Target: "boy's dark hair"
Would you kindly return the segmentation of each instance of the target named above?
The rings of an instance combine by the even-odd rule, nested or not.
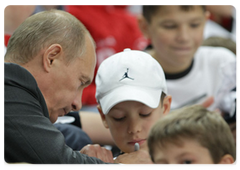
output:
[[[162,92],[160,100],[161,102],[161,107],[163,107],[163,103],[164,99],[166,96],[167,95],[163,92]]]
[[[152,16],[156,14],[156,12],[161,8],[159,7],[164,7],[164,5],[143,5],[142,9],[142,13],[145,19],[150,23],[151,21]],[[181,5],[180,7],[183,11],[187,11],[191,10],[194,6],[190,5]],[[204,13],[206,10],[206,6],[202,6]]]

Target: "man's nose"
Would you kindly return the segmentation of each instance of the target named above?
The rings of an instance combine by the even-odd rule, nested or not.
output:
[[[73,111],[77,111],[81,109],[82,107],[82,100],[81,102],[82,96],[82,90],[75,98],[72,103],[72,109]]]

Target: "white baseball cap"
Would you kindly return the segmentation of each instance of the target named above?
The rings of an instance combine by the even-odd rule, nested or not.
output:
[[[95,81],[96,85],[96,98],[101,107],[104,114],[108,113],[112,107],[121,102],[126,101],[135,101],[140,102],[152,108],[157,108],[159,104],[162,92],[162,91],[167,94],[167,90],[165,76],[162,68],[160,65],[152,56],[145,52],[134,50],[126,49],[122,52],[120,52],[109,57],[102,62],[98,70]]]

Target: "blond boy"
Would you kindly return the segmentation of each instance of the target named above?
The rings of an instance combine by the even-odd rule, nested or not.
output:
[[[230,164],[234,162],[236,158],[236,150],[233,137],[231,133],[230,129],[228,125],[220,115],[214,112],[209,111],[203,107],[195,105],[182,108],[172,112],[157,122],[152,128],[148,138],[148,143],[149,151],[151,158],[154,163],[163,164]]]

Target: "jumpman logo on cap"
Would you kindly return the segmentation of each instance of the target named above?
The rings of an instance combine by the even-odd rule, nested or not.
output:
[[[119,81],[120,81],[126,78],[133,80],[134,80],[134,79],[128,76],[128,72],[129,68],[127,68],[127,70]]]

